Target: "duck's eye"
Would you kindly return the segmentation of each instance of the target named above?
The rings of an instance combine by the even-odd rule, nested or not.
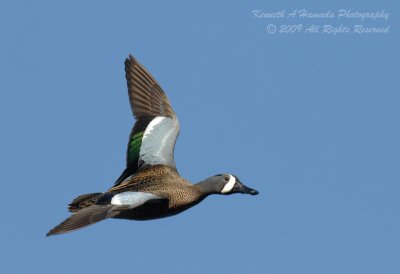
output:
[[[230,178],[226,176],[224,179],[225,181],[229,181]]]

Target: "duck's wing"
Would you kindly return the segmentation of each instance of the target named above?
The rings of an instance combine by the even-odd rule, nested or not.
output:
[[[129,99],[132,111],[137,120],[130,134],[127,148],[126,163],[126,168],[116,182],[115,185],[119,184],[127,178],[136,173],[139,168],[151,165],[165,165],[176,169],[174,158],[174,148],[179,132],[179,122],[176,115],[171,106],[166,95],[158,83],[152,76],[131,54],[125,61],[125,67]]]

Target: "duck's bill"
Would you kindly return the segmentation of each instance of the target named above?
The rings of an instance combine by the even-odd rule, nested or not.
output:
[[[256,190],[248,187],[243,184],[241,184],[241,186],[239,190],[240,193],[248,194],[252,195],[256,195],[260,193]]]

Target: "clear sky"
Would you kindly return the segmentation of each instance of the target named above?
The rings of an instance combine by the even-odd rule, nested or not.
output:
[[[2,188],[0,238],[0,273],[218,273],[331,274],[400,273],[400,180],[399,18],[397,1],[335,1],[292,3],[277,1],[199,1],[195,4],[183,1],[89,1],[2,1],[0,5],[0,112],[1,132],[0,155]],[[126,144],[129,132],[134,121],[129,107],[123,63],[129,52],[138,58],[153,74],[166,92],[181,121],[181,132],[175,152],[178,169],[182,176],[195,183],[217,173],[229,172],[237,175],[245,184],[260,191],[260,195],[212,196],[194,208],[174,217],[148,222],[109,220],[70,234],[45,238],[46,232],[68,216],[66,206],[76,195],[107,190],[124,169]],[[378,28],[390,27],[386,33],[353,33],[355,25]],[[322,13],[326,18],[288,17],[293,11],[308,10],[311,17]],[[323,25],[334,26],[336,34],[323,32]],[[361,18],[357,13],[375,13],[375,18]],[[260,10],[264,18],[254,17],[253,10]],[[285,18],[265,18],[278,15],[283,13]],[[347,11],[339,18],[341,9]]]

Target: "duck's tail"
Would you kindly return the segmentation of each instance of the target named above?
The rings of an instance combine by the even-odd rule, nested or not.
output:
[[[90,225],[110,217],[110,210],[112,206],[106,203],[104,204],[95,204],[105,195],[102,193],[92,193],[88,194],[81,195],[74,199],[68,206],[68,210],[73,213],[72,215],[47,233],[46,236],[49,236],[73,231]]]
[[[96,204],[96,203],[102,195],[104,193],[89,193],[91,194],[87,194],[81,195],[75,198],[68,206],[68,210],[71,212],[76,212],[82,209],[90,206]]]
[[[69,232],[85,227],[103,220],[109,217],[112,217],[112,205],[91,205],[73,213],[72,215],[47,233],[46,236],[49,236]]]

